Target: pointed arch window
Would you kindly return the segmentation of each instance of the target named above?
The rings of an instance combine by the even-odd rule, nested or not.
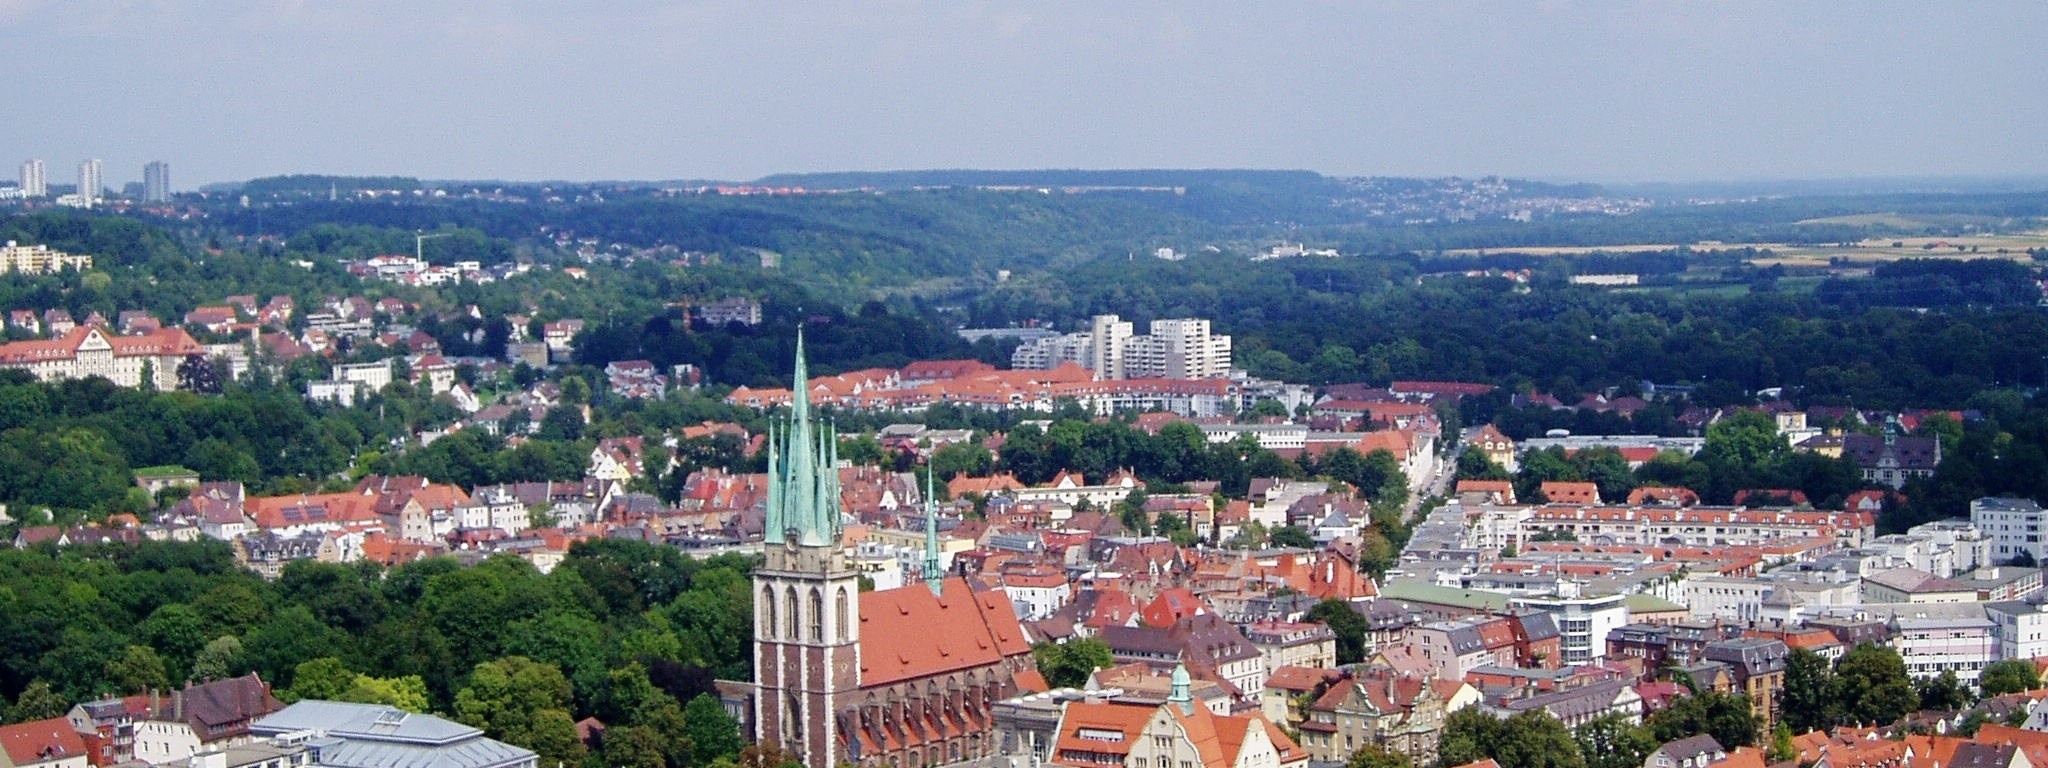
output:
[[[784,623],[784,639],[794,641],[799,637],[799,607],[797,593],[793,587],[786,587],[784,605],[785,610]]]
[[[844,587],[839,587],[837,594],[837,609],[836,613],[837,631],[837,639],[842,642],[850,639],[851,626],[853,621],[851,614],[851,598],[848,590]]]
[[[823,622],[826,614],[822,596],[822,591],[815,587],[810,591],[809,638],[813,642],[824,642]]]

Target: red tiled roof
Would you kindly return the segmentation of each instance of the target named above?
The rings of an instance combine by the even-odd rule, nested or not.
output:
[[[973,592],[965,580],[956,577],[944,580],[941,595],[935,596],[922,584],[860,594],[860,653],[862,686],[872,686],[997,663],[1007,657],[1029,653],[1029,646],[1006,593],[998,591]]]
[[[0,745],[12,765],[23,766],[88,754],[82,738],[65,716],[47,719],[0,726]]]

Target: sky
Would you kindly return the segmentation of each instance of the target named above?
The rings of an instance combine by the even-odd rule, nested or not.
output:
[[[2048,28],[2048,2],[1756,2],[1100,2],[596,2],[0,0],[0,101],[8,115],[0,136],[0,169],[41,157],[53,182],[72,183],[79,159],[103,157],[111,185],[140,180],[146,161],[169,161],[174,188],[288,173],[389,174],[434,179],[751,179],[777,172],[951,168],[1286,168],[1342,175],[1503,175],[1554,180],[1669,181],[2048,175],[2048,73],[2038,36]]]

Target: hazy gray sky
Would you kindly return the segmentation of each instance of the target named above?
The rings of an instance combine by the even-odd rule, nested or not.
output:
[[[2039,36],[2048,29],[2048,3],[1652,2],[1279,3],[679,2],[285,2],[0,0],[0,101],[8,111],[0,142],[0,176],[29,156],[46,160],[52,181],[70,183],[79,158],[104,157],[110,183],[139,179],[146,160],[170,161],[175,187],[293,172],[412,175],[429,178],[752,178],[772,172],[851,169],[1224,167],[1303,168],[1335,174],[1508,175],[1605,180],[1676,180],[1863,176],[2048,174],[2048,70]]]

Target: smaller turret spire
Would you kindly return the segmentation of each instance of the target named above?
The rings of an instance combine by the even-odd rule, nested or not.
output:
[[[933,472],[928,465],[926,476],[925,503],[925,550],[923,566],[923,575],[927,586],[935,596],[940,596],[943,589],[943,576],[940,565],[936,517],[936,499],[934,489]]]
[[[1182,715],[1193,715],[1193,701],[1191,693],[1191,677],[1184,664],[1177,664],[1172,674],[1170,694],[1167,701],[1177,707]]]

